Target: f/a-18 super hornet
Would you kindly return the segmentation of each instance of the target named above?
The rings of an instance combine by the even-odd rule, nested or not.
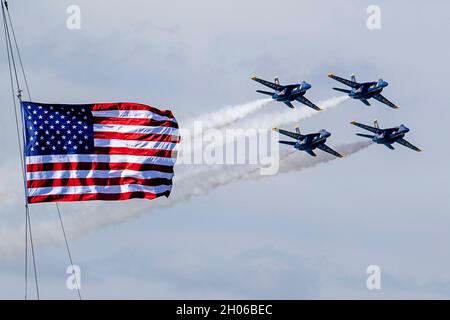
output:
[[[390,107],[395,109],[399,107],[384,97],[381,93],[384,88],[388,86],[387,82],[381,79],[377,81],[371,82],[358,83],[354,74],[351,75],[351,81],[334,75],[331,73],[327,76],[346,85],[352,88],[350,89],[332,88],[335,90],[346,93],[352,98],[362,101],[365,105],[370,106],[368,99],[373,98],[386,105]]]
[[[333,155],[340,158],[343,156],[329,147],[325,143],[327,139],[332,134],[324,129],[323,129],[316,133],[308,134],[304,135],[300,133],[300,129],[297,125],[296,129],[296,133],[276,128],[273,128],[273,130],[290,137],[297,141],[286,141],[280,140],[279,143],[289,145],[294,147],[295,149],[306,152],[312,156],[317,156],[313,150],[317,148]]]
[[[374,133],[374,135],[363,134],[357,133],[357,135],[363,137],[371,139],[374,143],[383,144],[390,149],[394,150],[392,144],[396,142],[413,150],[420,152],[421,150],[409,142],[404,139],[405,133],[409,132],[409,128],[408,128],[402,124],[396,127],[384,129],[379,128],[378,120],[374,120],[374,127],[370,126],[359,123],[355,121],[350,122],[354,125]]]
[[[278,76],[275,78],[273,83],[253,76],[251,79],[264,85],[276,91],[275,92],[271,92],[260,90],[255,90],[259,93],[270,95],[274,100],[282,102],[286,104],[289,108],[294,108],[294,105],[292,103],[294,100],[302,103],[318,111],[323,110],[310,101],[304,96],[307,90],[311,88],[310,84],[304,81],[298,84],[280,85]]]

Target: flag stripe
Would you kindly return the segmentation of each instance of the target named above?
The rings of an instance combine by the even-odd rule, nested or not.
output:
[[[130,133],[108,132],[94,132],[94,139],[107,139],[130,140],[152,141],[169,142],[179,142],[179,137],[174,135],[158,134],[152,134]]]
[[[52,163],[75,162],[100,162],[119,163],[128,162],[132,163],[153,164],[171,166],[173,166],[175,162],[175,159],[171,158],[152,156],[119,155],[87,154],[71,154],[69,155],[55,155],[33,156],[28,156],[26,159],[27,164]]]
[[[148,141],[128,140],[122,141],[124,140],[112,139],[95,139],[94,142],[95,147],[100,147],[123,148],[133,148],[144,149],[167,150],[172,150],[176,147],[176,143],[168,142]]]
[[[118,132],[125,133],[156,134],[178,135],[178,129],[176,128],[167,127],[147,126],[120,125],[96,124],[94,124],[94,131],[99,132]]]
[[[76,170],[78,171],[72,170],[59,171],[43,171],[27,172],[27,180],[55,179],[76,178],[111,178],[133,176],[138,178],[142,178],[146,179],[151,178],[163,178],[170,179],[173,177],[173,173],[168,173],[156,171],[144,171],[122,170],[113,170],[109,171],[105,170]]]
[[[164,157],[168,158],[172,158],[173,150],[146,149],[142,149],[119,147],[95,147],[94,152],[96,154],[120,155],[126,155],[145,156]]]
[[[94,162],[62,162],[60,163],[49,163],[27,164],[27,172],[46,171],[77,170],[121,170],[148,171],[157,171],[169,173],[173,173],[173,168],[172,166],[153,164],[129,163],[122,163]]]
[[[28,203],[54,202],[61,202],[84,201],[92,201],[99,200],[106,201],[138,199],[154,199],[158,197],[164,196],[168,197],[170,194],[170,190],[158,194],[146,192],[133,192],[110,194],[99,193],[87,194],[69,194],[47,195],[28,197]]]
[[[144,126],[158,126],[167,127],[178,128],[178,124],[175,122],[164,120],[145,119],[133,118],[108,118],[94,117],[93,121],[96,124],[125,125]]]
[[[156,108],[146,105],[134,103],[104,103],[102,104],[95,104],[91,106],[91,110],[94,111],[117,110],[139,110],[150,111],[154,113],[159,115],[164,116],[171,118],[175,118],[170,110],[160,110]]]
[[[127,185],[121,185],[103,186],[99,185],[79,186],[64,186],[58,187],[36,188],[28,188],[28,196],[32,197],[42,195],[71,194],[85,194],[96,193],[113,194],[120,193],[135,192],[162,193],[170,190],[171,186],[169,185],[150,186],[146,186],[135,184],[131,184]]]
[[[175,123],[177,122],[175,118],[171,117],[163,116],[149,111],[141,110],[108,110],[106,111],[92,111],[93,116],[101,118],[122,118],[126,119],[137,118],[149,120],[160,121],[169,121]]]
[[[172,184],[172,179],[161,178],[141,179],[133,177],[118,177],[116,178],[81,178],[59,179],[50,179],[34,180],[30,180],[26,183],[28,188],[45,188],[52,187],[75,186],[104,185],[107,186],[119,185],[134,184],[146,186],[151,186],[168,185]]]

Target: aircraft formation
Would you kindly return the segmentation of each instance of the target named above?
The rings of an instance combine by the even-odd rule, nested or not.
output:
[[[259,90],[255,90],[259,93],[271,96],[273,100],[282,102],[290,108],[295,108],[292,102],[297,101],[317,111],[324,110],[305,97],[306,92],[312,87],[308,82],[304,81],[295,84],[281,85],[278,77],[275,77],[273,82],[258,78],[254,75],[251,79],[267,87],[271,88],[274,92]],[[334,90],[346,93],[350,98],[359,100],[367,106],[371,105],[368,100],[372,98],[394,109],[400,108],[398,106],[387,99],[381,93],[389,84],[382,79],[375,81],[358,83],[354,74],[352,74],[350,79],[342,78],[331,73],[327,76],[349,87],[351,89],[345,89],[333,87]],[[296,140],[292,141],[280,140],[279,143],[291,146],[300,151],[304,151],[312,156],[316,156],[315,149],[319,149],[340,158],[343,156],[325,144],[331,133],[324,129],[316,133],[302,134],[299,127],[297,126],[294,133],[283,129],[273,128],[274,131]],[[355,135],[370,139],[375,143],[384,145],[389,149],[394,150],[393,144],[397,143],[416,151],[420,152],[421,150],[409,142],[404,139],[405,133],[409,132],[409,128],[402,124],[396,127],[383,129],[379,127],[378,121],[374,119],[374,126],[367,125],[354,121],[350,123],[374,134],[366,134],[358,133]]]

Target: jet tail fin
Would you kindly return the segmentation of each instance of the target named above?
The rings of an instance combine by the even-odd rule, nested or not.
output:
[[[296,125],[295,130],[297,134],[301,134],[300,127],[301,126],[297,126]]]
[[[351,76],[351,81],[356,82],[357,82],[356,79],[356,77],[354,73],[352,73]]]
[[[377,119],[374,119],[374,123],[373,121],[374,125],[374,127],[378,129],[379,129],[379,123]]]
[[[279,78],[280,77],[276,76],[274,78],[274,83],[277,85],[281,84],[279,82]]]

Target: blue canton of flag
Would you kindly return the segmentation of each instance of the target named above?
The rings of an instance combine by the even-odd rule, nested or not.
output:
[[[73,106],[69,105],[38,104],[30,102],[26,102],[23,107],[26,137],[26,156],[51,155],[78,154],[90,154],[94,152],[93,117],[89,105],[84,106],[80,105]]]

